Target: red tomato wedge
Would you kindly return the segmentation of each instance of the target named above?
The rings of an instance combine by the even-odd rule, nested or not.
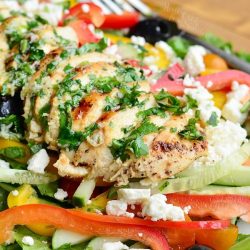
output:
[[[170,68],[168,70],[164,75],[157,80],[156,84],[154,84],[151,88],[152,91],[154,92],[159,91],[162,89],[164,89],[174,95],[182,95],[183,93],[183,80],[179,78],[184,75],[185,71],[183,67],[180,64],[176,63]]]
[[[224,220],[239,217],[250,224],[250,197],[246,196],[238,195],[231,195],[227,194],[223,195],[200,195],[178,194],[168,194],[167,196],[168,202],[174,205],[182,207],[182,208],[186,206],[191,206],[191,210],[189,212],[189,216],[194,217],[203,218],[209,216],[214,217],[212,218],[220,219]]]
[[[108,29],[116,29],[129,28],[133,26],[138,23],[140,15],[136,12],[125,12],[120,15],[114,14],[109,14],[105,15],[105,20],[103,24],[102,23],[101,28]]]
[[[138,218],[119,217],[117,216],[102,215],[88,212],[79,209],[77,210],[70,210],[70,213],[76,215],[85,219],[91,218],[91,220],[99,222],[108,223],[133,225],[137,225],[150,227],[167,228],[177,228],[204,229],[216,229],[225,228],[229,226],[231,221],[227,220],[223,220],[201,221],[157,221],[155,222],[148,219],[147,220]]]
[[[227,90],[231,88],[231,85],[233,81],[236,81],[241,84],[245,84],[249,86],[250,86],[250,75],[241,71],[237,70],[227,70],[225,71],[224,71],[216,73],[209,75],[197,77],[196,80],[200,82],[205,87],[207,87],[208,82],[211,81],[213,82],[213,85],[208,88],[208,89],[212,91],[223,90]]]
[[[67,13],[63,16],[62,22],[60,22],[60,26],[66,19],[69,19],[74,18],[78,20],[82,20],[87,23],[91,23],[95,25],[95,27],[99,27],[103,24],[105,20],[105,16],[101,8],[93,3],[89,2],[84,2],[86,3],[79,3],[70,8]]]
[[[79,42],[80,45],[84,45],[86,43],[97,42],[99,41],[99,37],[98,39],[93,32],[89,29],[88,24],[81,20],[77,20],[70,22],[68,25],[73,28],[77,35]]]
[[[197,77],[196,80],[198,81],[205,87],[212,91],[225,90],[229,90],[233,81],[237,81],[241,84],[245,84],[250,86],[250,75],[246,73],[236,70],[228,70],[216,73],[204,76]],[[158,80],[156,84],[152,86],[151,91],[158,91],[162,89],[166,89],[169,92],[174,95],[183,95],[184,89],[183,80],[179,78],[185,73],[183,68],[179,64],[175,64],[160,78]],[[210,80],[213,84],[211,86],[207,84]]]
[[[55,226],[55,227],[73,231],[81,234],[93,236],[106,236],[124,238],[139,241],[155,250],[168,250],[169,248],[167,241],[163,234],[159,230],[152,228],[143,226],[108,223],[91,220],[91,216],[87,219],[76,215],[77,214],[70,213],[69,210],[54,206],[41,204],[35,204],[29,205],[20,206],[8,209],[0,213],[0,244],[2,244],[11,238],[12,232],[15,225],[42,224],[47,224]]]

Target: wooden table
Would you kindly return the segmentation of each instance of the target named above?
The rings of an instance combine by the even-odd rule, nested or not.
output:
[[[195,34],[201,35],[207,32],[211,32],[223,38],[228,41],[231,41],[236,49],[250,52],[250,0],[230,0],[226,1],[218,0],[143,0],[162,16],[176,21],[182,29],[186,30]]]

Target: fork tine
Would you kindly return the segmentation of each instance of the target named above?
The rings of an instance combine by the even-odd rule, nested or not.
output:
[[[107,6],[102,3],[101,0],[92,0],[93,3],[97,5],[103,10],[104,14],[110,14],[113,12],[108,8],[107,7]]]
[[[116,14],[120,15],[121,14],[124,12],[119,6],[120,5],[118,5],[112,0],[103,0],[103,2],[102,0],[103,4],[105,4],[110,10]]]
[[[129,4],[124,0],[113,0],[118,4],[120,4],[118,5],[122,7],[121,8],[125,11],[132,12],[136,10]]]
[[[128,0],[126,1],[135,8],[142,14],[146,16],[152,15],[153,14],[150,8],[139,0]]]

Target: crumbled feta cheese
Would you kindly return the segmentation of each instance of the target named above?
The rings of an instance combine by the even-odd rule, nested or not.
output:
[[[191,206],[190,205],[185,207],[184,206],[183,210],[185,214],[188,214],[191,209]]]
[[[19,195],[19,191],[18,190],[14,190],[11,192],[13,196],[18,196]]]
[[[30,236],[24,236],[22,239],[22,243],[29,246],[33,246],[34,244],[34,239]]]
[[[185,95],[189,95],[198,102],[198,107],[200,111],[201,117],[201,119],[205,122],[207,122],[211,116],[212,113],[215,112],[219,118],[221,115],[221,110],[216,107],[215,106],[213,100],[213,95],[204,87],[200,85],[195,88],[185,88],[184,91]]]
[[[0,168],[9,169],[10,168],[10,164],[9,163],[5,161],[0,159]]]
[[[144,57],[143,62],[147,65],[154,65],[156,62],[156,57],[152,56],[146,56],[148,57]]]
[[[167,44],[167,43],[163,41],[158,41],[160,42],[155,43],[155,47],[162,50],[166,55],[166,56],[170,61],[171,63],[175,62],[177,57],[175,52],[172,48],[172,47]]]
[[[206,132],[208,144],[208,155],[200,158],[193,163],[194,166],[199,167],[204,165],[208,166],[213,164],[216,162],[220,161],[235,151],[239,149],[243,142],[246,140],[247,134],[246,130],[239,125],[227,120],[228,121],[221,120],[216,127],[208,126]]]
[[[132,43],[142,46],[144,46],[146,42],[144,37],[136,36],[132,35],[134,36],[131,36],[131,39]]]
[[[45,149],[41,149],[41,150],[32,156],[28,161],[28,165],[27,169],[36,173],[40,173],[43,174],[45,169],[49,163],[50,159]]]
[[[203,57],[206,53],[206,51],[204,47],[197,45],[195,45],[190,47],[187,54],[184,59],[184,67],[186,68],[187,72],[193,76],[195,76],[199,74],[203,71],[205,70],[205,66],[204,62]]]
[[[102,247],[102,250],[124,250],[129,249],[129,247],[121,242],[122,241],[118,241],[116,242],[105,242]]]
[[[236,124],[232,123],[234,122],[221,120],[217,126],[215,127],[208,127],[207,129],[208,149],[210,154],[214,156],[217,155],[216,159],[217,157],[221,158],[221,159],[229,155],[233,152],[239,149],[243,142],[246,140],[247,134],[246,130],[243,128],[238,124]]]
[[[154,73],[158,72],[159,70],[160,69],[156,66],[158,65],[149,65],[149,69]]]
[[[139,238],[140,237],[143,237],[143,233],[138,233]]]
[[[82,10],[84,13],[88,13],[90,10],[90,9],[89,5],[85,4],[82,5]]]
[[[63,13],[63,7],[60,5],[58,5],[50,3],[41,3],[40,2],[39,7],[36,12],[37,13],[43,18],[49,22],[49,23],[53,25],[57,25],[60,20],[62,19]]]
[[[171,205],[173,204],[168,204],[166,203],[167,199],[165,195],[159,194],[155,194],[150,197],[147,201],[143,203],[142,215],[151,217],[152,222],[153,221],[161,220],[167,220],[180,221],[185,220],[183,210],[179,207]]]
[[[121,188],[123,189],[119,189],[117,193],[118,193],[118,197],[120,201],[121,200],[129,204],[136,204],[141,203],[146,200],[150,198],[151,189],[139,189],[125,188]]]
[[[60,188],[58,188],[56,194],[55,192],[54,197],[58,200],[62,201],[66,198],[68,197],[68,193],[62,189]]]
[[[127,203],[125,201],[117,200],[112,200],[108,202],[106,208],[106,212],[108,215],[119,216],[134,217],[134,214],[132,213],[127,212]]]
[[[227,95],[227,101],[222,110],[222,116],[227,119],[235,123],[238,123],[243,124],[246,119],[248,115],[247,113],[243,113],[240,111],[243,106],[244,105],[240,102],[250,93],[250,89],[247,85],[243,84],[239,84],[238,82],[233,82],[232,87],[232,91],[230,91]]]

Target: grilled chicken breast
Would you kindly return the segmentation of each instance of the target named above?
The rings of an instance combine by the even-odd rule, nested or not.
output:
[[[39,25],[31,29],[27,25],[30,19],[23,17],[5,19],[0,28],[0,47],[1,51],[0,68],[6,80],[0,82],[0,87],[4,82],[8,84],[8,88],[14,90],[21,87],[10,80],[13,73],[17,71],[26,63],[31,69],[23,78],[21,96],[24,101],[24,116],[28,131],[26,135],[27,140],[37,143],[46,143],[50,149],[59,151],[59,160],[54,164],[61,176],[92,178],[100,177],[109,182],[115,182],[119,185],[127,184],[130,178],[146,178],[156,181],[170,177],[186,168],[196,159],[207,154],[207,140],[191,139],[181,136],[178,132],[186,129],[190,119],[195,119],[186,113],[175,114],[165,106],[160,104],[150,89],[150,84],[139,67],[132,67],[126,62],[121,61],[116,55],[105,54],[104,48],[87,47],[82,50],[77,49],[78,39],[75,32],[69,27],[56,28],[49,25]],[[22,38],[28,41],[28,47],[21,48],[19,44],[10,47],[11,34],[8,30],[16,30],[15,22],[23,22]],[[194,128],[201,134],[206,133],[197,120]],[[17,63],[16,56],[17,54],[21,63]],[[180,101],[180,105],[185,105],[185,101]],[[35,49],[37,54],[33,55]]]

